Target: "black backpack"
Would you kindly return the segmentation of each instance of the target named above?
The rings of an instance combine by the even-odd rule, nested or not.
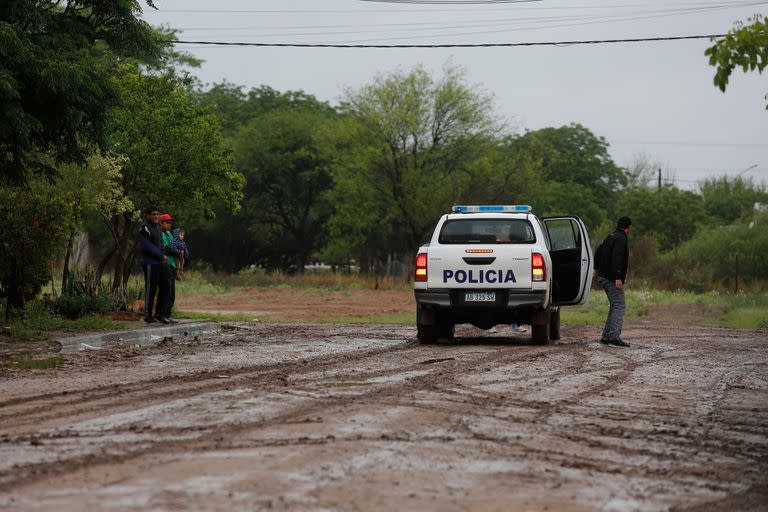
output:
[[[610,266],[611,260],[611,256],[616,238],[615,233],[612,233],[605,238],[597,248],[595,251],[594,259],[596,264],[595,267],[604,271]]]

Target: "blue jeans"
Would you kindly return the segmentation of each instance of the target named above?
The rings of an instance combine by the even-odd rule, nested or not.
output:
[[[602,334],[602,338],[609,340],[613,340],[620,339],[626,307],[624,288],[617,289],[614,281],[598,276],[597,282],[605,291],[610,305],[608,314]]]

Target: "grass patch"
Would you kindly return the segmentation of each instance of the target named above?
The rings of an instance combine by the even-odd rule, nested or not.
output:
[[[736,328],[768,328],[768,293],[756,293],[732,295],[716,293],[698,294],[686,291],[665,291],[649,289],[636,290],[628,288],[626,292],[627,309],[626,318],[647,316],[652,305],[686,305],[697,306],[702,308],[713,305],[722,307],[725,312],[719,319],[708,319],[702,316],[702,325]],[[600,290],[592,290],[588,304],[575,307],[566,307],[561,310],[561,321],[566,324],[604,324],[609,307],[606,295]]]
[[[228,292],[230,287],[221,282],[209,281],[205,279],[198,273],[185,273],[185,279],[175,282],[176,293],[180,294],[191,295],[201,294],[214,295],[223,294]]]
[[[714,325],[721,327],[751,329],[768,328],[768,309],[760,307],[739,307],[728,311],[715,321]]]
[[[48,332],[77,332],[116,329],[126,328],[124,324],[115,322],[108,318],[97,314],[90,314],[77,319],[69,319],[51,312],[38,302],[32,302],[22,314],[14,314],[11,319],[7,331],[12,339],[23,341],[42,341],[48,339]]]
[[[196,312],[192,312],[178,311],[174,310],[173,317],[178,318],[213,321],[218,322],[245,322],[254,321],[255,319],[253,314],[243,313],[218,313]]]

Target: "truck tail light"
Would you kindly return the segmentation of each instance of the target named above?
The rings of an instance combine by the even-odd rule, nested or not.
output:
[[[415,274],[415,282],[427,282],[427,253],[422,253],[417,255],[416,261]]]
[[[544,259],[542,255],[538,253],[532,253],[532,281],[546,281],[546,274],[545,263]]]

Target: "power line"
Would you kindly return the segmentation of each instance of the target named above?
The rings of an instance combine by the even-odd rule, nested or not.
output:
[[[470,4],[474,5],[479,4],[503,4],[540,2],[543,0],[359,0],[363,2],[380,3],[407,4],[424,4],[428,5],[439,4],[455,5],[466,4]]]
[[[365,33],[370,33],[369,27],[386,27],[386,30],[374,30],[374,32],[396,31],[418,26],[421,30],[436,30],[462,28],[480,28],[495,25],[505,25],[511,22],[521,22],[527,24],[534,22],[545,23],[531,28],[555,28],[574,25],[551,25],[552,22],[568,21],[589,22],[606,20],[611,21],[632,21],[639,18],[635,17],[627,17],[628,13],[623,14],[611,14],[596,16],[575,16],[571,15],[561,16],[545,16],[481,19],[467,19],[460,21],[438,21],[395,23],[356,24],[350,25],[314,25],[292,26],[212,27],[181,27],[177,29],[184,32],[193,31],[217,31],[274,30],[293,30],[346,29],[355,28],[355,31],[337,32],[312,32],[268,34],[264,36],[290,36],[327,35],[359,33],[365,28]],[[695,14],[711,11],[717,7],[704,7],[682,8],[638,11],[637,15],[643,20],[647,16],[654,17],[660,17],[684,14]],[[515,30],[511,28],[505,31]]]
[[[407,13],[433,13],[469,11],[473,8],[461,9],[418,9],[409,8],[401,9],[321,10],[295,9],[292,10],[278,9],[209,10],[169,9],[159,9],[147,10],[143,13],[153,15],[167,13],[203,14],[248,14],[252,13],[257,14],[340,14],[357,15],[406,12]],[[529,7],[528,6],[511,8],[486,9],[485,12],[548,10],[573,10],[619,8],[647,7],[647,4],[632,4],[596,5],[571,5],[567,6]],[[681,5],[727,7],[745,7],[764,4],[768,2],[753,0],[749,1],[727,2],[696,2]],[[661,5],[669,5],[665,1]]]
[[[690,14],[687,12],[675,12],[671,13],[644,15],[640,16],[628,15],[622,18],[608,19],[597,19],[590,21],[571,23],[549,24],[543,24],[538,26],[528,27],[507,28],[496,30],[488,30],[458,33],[451,33],[435,34],[426,36],[422,35],[396,38],[399,40],[410,39],[423,39],[426,37],[456,37],[461,36],[484,35],[495,33],[506,33],[520,31],[527,31],[543,29],[584,26],[589,25],[621,22],[643,20],[657,18],[662,18]],[[366,42],[377,41],[383,41],[395,39],[394,37],[386,37],[388,38],[367,39]],[[707,8],[701,8],[696,12],[701,12],[719,10],[719,7],[711,7]],[[336,43],[352,43],[358,41],[336,41]]]
[[[615,140],[610,142],[613,145],[666,145],[675,146],[708,147],[725,147],[748,148],[768,148],[768,144],[762,143],[717,143],[692,141],[688,142],[678,141],[641,141]]]
[[[714,5],[706,7],[691,7],[666,10],[645,11],[651,13],[646,15],[611,15],[594,17],[570,18],[577,22],[567,23],[548,23],[544,20],[541,24],[525,27],[510,27],[490,31],[486,25],[483,30],[461,33],[423,34],[416,36],[392,36],[351,40],[313,43],[305,43],[310,47],[357,47],[380,48],[401,47],[406,48],[461,47],[457,46],[432,44],[428,45],[404,45],[401,41],[416,39],[452,37],[474,35],[486,35],[494,33],[509,33],[514,32],[590,25],[597,24],[621,22],[685,15],[723,9],[723,5]],[[323,32],[263,34],[254,37],[291,37],[350,34],[359,33],[357,30],[350,32]],[[461,25],[456,27],[447,26],[421,29],[430,31],[454,28],[481,28],[477,25]],[[379,41],[389,41],[396,40],[401,44],[383,45],[376,44]],[[521,44],[499,44],[496,46],[524,46]],[[251,46],[265,45],[268,43],[246,44],[245,46]],[[299,46],[301,43],[290,43],[283,46]],[[479,44],[476,46],[491,46],[488,44]],[[209,42],[200,42],[200,44],[212,44]],[[384,33],[390,30],[377,30]],[[366,34],[370,34],[371,30],[366,30]]]
[[[708,35],[674,36],[639,38],[588,40],[529,42],[507,43],[489,43],[435,44],[346,44],[324,43],[286,43],[252,42],[204,41],[172,40],[166,42],[174,44],[182,44],[212,46],[274,47],[315,48],[349,48],[356,49],[377,48],[381,49],[418,48],[472,48],[505,47],[556,46],[590,45],[605,44],[651,42],[723,38],[727,34],[710,34]]]

